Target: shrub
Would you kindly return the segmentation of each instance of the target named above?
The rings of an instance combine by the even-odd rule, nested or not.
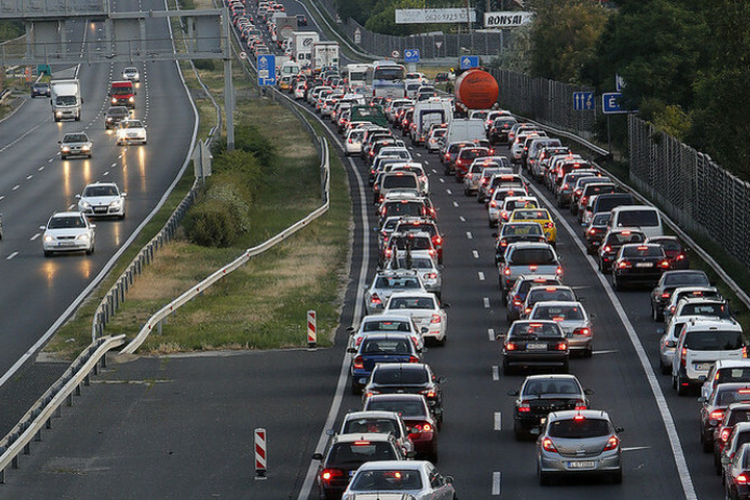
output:
[[[185,225],[186,234],[190,240],[199,245],[211,247],[228,247],[236,240],[240,232],[236,216],[232,212],[230,204],[218,201],[214,201],[210,203],[201,203],[191,209],[185,220]]]
[[[197,70],[214,71],[216,68],[215,60],[209,59],[200,59],[192,61],[194,65]]]

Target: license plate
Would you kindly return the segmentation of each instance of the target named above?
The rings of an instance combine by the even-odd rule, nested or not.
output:
[[[95,213],[106,213],[107,211],[107,207],[95,207],[94,210]]]
[[[640,263],[636,263],[636,267],[641,268],[649,268],[653,267],[653,263],[651,262],[638,262]]]
[[[59,246],[67,247],[70,246],[74,246],[75,244],[75,242],[71,241],[62,241],[64,242],[59,242]]]
[[[595,468],[597,462],[593,461],[572,461],[568,463],[568,468],[573,469],[590,469]]]
[[[694,366],[696,371],[708,371],[714,363],[695,363]]]
[[[547,344],[545,343],[528,343],[526,347],[527,347],[527,350],[546,350],[547,348]]]

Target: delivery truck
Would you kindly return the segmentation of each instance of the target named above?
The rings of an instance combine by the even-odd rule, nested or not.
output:
[[[80,121],[81,117],[81,105],[83,101],[80,94],[80,82],[76,79],[68,79],[64,80],[52,80],[50,83],[51,106],[55,123],[61,120],[71,120]]]
[[[299,63],[302,68],[312,68],[312,58],[313,44],[319,41],[319,35],[317,32],[309,31],[295,31],[292,35],[292,58]]]
[[[312,67],[313,71],[320,71],[326,68],[339,68],[339,43],[332,41],[320,41],[313,44],[312,55]]]

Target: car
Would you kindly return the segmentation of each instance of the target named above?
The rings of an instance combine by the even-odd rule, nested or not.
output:
[[[664,319],[664,309],[675,289],[680,287],[691,286],[709,287],[711,285],[708,277],[704,271],[696,270],[670,270],[663,273],[659,281],[651,293],[651,314],[654,321],[660,321]]]
[[[520,209],[540,208],[541,206],[537,198],[533,196],[506,196],[497,210],[491,201],[488,212],[489,216],[489,225],[492,227],[496,225],[502,225],[508,222],[510,216],[515,210]]]
[[[685,316],[677,319],[671,319],[667,324],[666,328],[660,328],[655,332],[661,336],[659,343],[660,357],[659,363],[662,374],[667,375],[672,373],[672,364],[674,360],[675,351],[683,326],[689,321],[699,317],[689,317]]]
[[[429,132],[427,140],[425,142],[425,147],[429,153],[439,152],[441,140],[443,139],[447,132],[447,128],[436,128]]]
[[[122,76],[123,80],[128,80],[132,82],[140,82],[140,73],[136,67],[125,67],[122,72]]]
[[[386,261],[384,269],[389,270],[396,270],[400,269],[416,271],[425,289],[439,299],[442,297],[442,266],[438,265],[435,260],[434,255],[427,250],[403,251],[398,250]]]
[[[475,144],[460,149],[453,164],[454,171],[457,182],[462,182],[469,169],[469,166],[473,163],[475,159],[491,156],[491,151],[489,148],[479,147]]]
[[[657,237],[649,238],[646,242],[660,245],[664,248],[666,256],[670,263],[670,269],[689,269],[690,265],[689,253],[689,248],[683,246],[679,239],[674,236],[659,236]]]
[[[426,218],[401,217],[395,226],[394,231],[399,233],[416,232],[425,232],[429,234],[432,240],[433,247],[437,254],[438,265],[443,263],[443,255],[444,239],[438,228],[437,224],[434,219]]]
[[[512,186],[507,185],[492,190],[491,196],[487,204],[487,212],[488,224],[490,228],[501,225],[509,221],[511,212],[505,212],[505,219],[501,218],[501,214],[506,198],[526,198],[526,201],[529,201],[529,205],[538,206],[538,201],[530,200],[531,197],[525,187],[520,185]],[[523,207],[523,205],[519,203],[519,206]]]
[[[370,334],[398,332],[399,333],[408,333],[411,337],[415,346],[421,349],[425,343],[422,334],[421,329],[417,327],[411,317],[401,314],[386,315],[385,313],[366,316],[362,319],[358,328],[348,327],[347,331],[350,336],[348,347],[357,349],[364,338]]]
[[[511,116],[502,116],[495,119],[489,129],[488,134],[489,139],[492,144],[507,143],[508,141],[508,134],[513,125],[517,123],[517,120]]]
[[[692,318],[683,327],[675,351],[675,357],[672,364],[672,385],[679,396],[686,395],[690,389],[702,385],[713,363],[720,359],[743,359],[747,357],[747,349],[741,325],[732,319],[704,318]],[[674,322],[679,317],[675,316]]]
[[[591,220],[583,232],[584,243],[588,254],[592,255],[596,255],[599,247],[607,230],[607,226],[610,216],[610,212],[601,212],[593,216]]]
[[[677,302],[673,315],[675,317],[692,316],[696,316],[719,319],[726,319],[730,320],[734,318],[728,302],[725,298],[692,297],[688,296],[681,299]]]
[[[621,247],[626,244],[631,243],[641,243],[645,242],[646,237],[644,233],[635,229],[625,228],[617,228],[613,229],[609,229],[603,238],[598,250],[598,270],[604,274],[611,272],[612,264],[616,258]]]
[[[115,182],[95,182],[87,185],[80,195],[76,195],[78,202],[78,210],[83,213],[88,217],[103,216],[115,216],[120,219],[125,218],[125,200],[127,193],[121,192]]]
[[[357,471],[343,495],[342,500],[369,500],[377,498],[383,500],[407,499],[412,500],[456,500],[457,496],[451,476],[444,476],[439,473],[433,464],[428,461],[383,461],[367,463],[361,466]]]
[[[105,130],[117,128],[121,121],[130,117],[130,110],[125,106],[110,106],[105,113],[104,118]]]
[[[663,317],[665,324],[669,324],[670,319],[676,311],[678,302],[684,298],[724,299],[716,287],[710,286],[687,286],[685,287],[678,287],[673,290],[663,310]]]
[[[521,275],[549,275],[562,276],[563,272],[559,259],[553,247],[547,243],[519,242],[509,245],[498,268],[499,284],[503,295],[507,293],[512,287],[517,278]]]
[[[36,82],[32,84],[30,92],[30,97],[33,98],[40,96],[51,97],[51,88],[48,82]]]
[[[405,460],[405,456],[395,439],[392,435],[379,433],[352,433],[350,434],[340,434],[332,437],[325,453],[314,453],[312,458],[320,462],[316,476],[320,498],[326,500],[338,500],[346,488],[350,479],[362,464],[369,462],[392,460]]]
[[[507,158],[503,156],[487,156],[485,157],[480,157],[474,160],[469,167],[467,172],[463,179],[464,189],[464,196],[470,196],[478,194],[479,184],[484,170],[491,169],[496,173],[513,174],[513,170]]]
[[[568,373],[569,365],[569,355],[568,342],[558,324],[553,321],[529,321],[519,320],[512,323],[507,334],[498,334],[498,339],[503,341],[502,350],[502,369],[504,375],[510,375],[518,368],[537,368],[541,367],[557,369],[564,373]]]
[[[625,429],[614,426],[606,412],[599,410],[574,410],[572,411],[557,411],[550,413],[537,441],[537,472],[541,485],[549,485],[555,479],[563,476],[604,475],[613,483],[618,484],[622,482],[621,441],[619,436]]]
[[[43,230],[42,241],[44,256],[49,257],[58,252],[70,252],[83,251],[88,255],[93,254],[95,249],[95,225],[90,223],[86,215],[81,212],[60,212],[52,215],[46,226],[39,226]]]
[[[520,312],[520,318],[525,319],[531,312],[535,304],[539,302],[554,301],[577,301],[579,300],[574,291],[571,287],[557,284],[548,284],[540,285],[534,284],[528,291],[522,305]]]
[[[297,100],[304,99],[307,87],[305,82],[300,82],[302,83],[297,83],[294,87],[294,96],[295,100]]]
[[[297,22],[297,26],[299,27],[306,26],[308,25],[308,21],[306,16],[302,14],[297,14],[296,16]]]
[[[577,301],[548,301],[536,303],[526,319],[538,321],[543,320],[552,320],[559,324],[568,340],[570,352],[581,352],[585,358],[591,357],[593,353],[593,343],[594,333],[592,320],[581,303]]]
[[[346,351],[354,355],[350,369],[351,393],[359,394],[368,381],[374,367],[379,363],[421,363],[421,348],[415,345],[413,338],[407,333],[395,332],[393,333],[384,333],[372,334],[365,336],[358,347],[349,347]]]
[[[81,131],[82,132],[67,133],[63,136],[62,140],[58,142],[61,158],[64,160],[72,156],[84,156],[90,159],[92,156],[93,144],[86,133]]]
[[[747,500],[750,496],[750,444],[744,443],[735,453],[731,459],[728,459],[723,471],[724,498],[735,500]]]
[[[138,144],[147,145],[147,136],[146,127],[141,120],[128,118],[120,121],[117,131],[117,145]]]
[[[601,175],[598,171],[589,169],[580,169],[566,174],[557,190],[554,194],[557,200],[557,206],[561,208],[574,205],[573,195],[580,180],[585,179],[591,182],[598,181]]]
[[[662,273],[670,268],[670,263],[661,245],[644,243],[642,244],[626,244],[621,247],[612,265],[613,285],[616,290],[622,290],[625,286],[634,284],[654,286],[660,278]]]
[[[543,375],[531,375],[526,377],[519,390],[510,390],[507,395],[516,397],[514,412],[514,433],[516,440],[522,440],[528,437],[542,425],[550,412],[568,410],[585,410],[590,404],[588,397],[594,391],[584,388],[573,374],[545,374]]]
[[[438,345],[444,345],[447,341],[447,315],[445,308],[450,307],[449,304],[441,304],[435,294],[420,292],[396,292],[390,296],[386,304],[383,314],[407,315],[411,318],[426,340],[430,339]]]
[[[437,422],[429,407],[424,395],[400,393],[401,394],[384,394],[372,395],[364,401],[362,411],[390,411],[398,413],[404,421],[409,432],[409,438],[412,442],[418,458],[424,457],[434,463],[438,462],[438,441]]]
[[[560,280],[558,276],[553,274],[551,275],[523,274],[518,276],[510,290],[501,299],[506,308],[506,320],[509,324],[522,317],[523,307],[528,293],[531,287],[560,285]]]
[[[363,390],[363,400],[377,394],[407,393],[423,395],[437,424],[437,429],[440,430],[443,420],[443,393],[441,385],[445,381],[444,377],[437,377],[429,366],[423,363],[379,363],[374,368],[369,380]]]
[[[715,362],[711,368],[701,388],[701,396],[706,399],[710,397],[713,391],[721,384],[731,382],[745,382],[750,383],[750,360],[746,359],[720,359]]]
[[[737,424],[742,424],[742,426],[750,425],[750,403],[743,403],[731,403],[726,409],[721,420],[714,430],[714,464],[717,475],[722,473],[722,457],[723,451],[733,433]]]
[[[344,415],[339,429],[338,434],[362,433],[384,433],[392,435],[406,457],[410,457],[414,449],[414,445],[409,436],[409,430],[399,413],[391,411],[350,411]],[[335,434],[331,429],[327,434]]]
[[[394,230],[391,234],[388,240],[388,244],[380,256],[379,264],[382,266],[398,253],[405,254],[408,252],[421,252],[425,253],[435,260],[436,265],[438,260],[437,251],[434,249],[431,236],[426,232],[418,231],[401,233]]]
[[[519,208],[514,210],[511,213],[508,218],[508,222],[537,222],[542,225],[545,236],[547,240],[553,247],[556,246],[556,239],[557,233],[556,226],[549,211],[543,208]]]
[[[574,213],[580,223],[584,223],[584,213],[587,208],[592,197],[616,192],[617,186],[611,182],[606,182],[605,178],[599,178],[594,182],[590,182],[581,187],[581,192],[578,196],[574,190],[573,196],[575,203],[571,202],[571,213]],[[610,227],[636,227],[634,226],[614,225]]]
[[[510,244],[521,242],[533,242],[546,243],[546,239],[541,224],[534,222],[516,222],[514,223],[507,223],[503,224],[499,234],[496,233],[492,235],[497,238],[495,244],[495,263],[499,264],[503,261],[505,252]]]
[[[727,407],[732,403],[744,402],[749,404],[750,400],[750,382],[726,382],[716,386],[716,387],[707,398],[702,396],[699,399],[701,406],[699,410],[700,420],[700,441],[703,452],[708,453],[712,452],[714,448],[714,431],[722,419]]]

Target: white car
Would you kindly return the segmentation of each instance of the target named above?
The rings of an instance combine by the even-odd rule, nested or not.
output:
[[[85,132],[77,132],[73,133],[66,133],[63,137],[59,144],[61,159],[64,160],[71,156],[84,156],[90,159],[92,156],[93,144]]]
[[[44,254],[46,258],[57,252],[85,251],[87,255],[93,254],[95,247],[95,225],[91,224],[85,215],[80,212],[61,212],[53,215],[46,226],[39,226],[44,232],[42,239]]]
[[[364,136],[365,132],[365,128],[356,128],[348,131],[346,138],[344,142],[345,146],[345,155],[359,155],[362,150],[362,140]]]
[[[442,476],[430,461],[408,461],[374,461],[365,463],[359,468],[343,493],[342,500],[399,500],[403,499],[416,500],[455,500],[457,495],[453,485],[454,479],[450,476]]]
[[[83,213],[88,217],[99,216],[116,216],[122,220],[125,216],[125,201],[126,193],[120,191],[116,183],[110,182],[97,182],[86,185],[81,195],[75,195],[78,200],[78,210]]]
[[[295,100],[304,99],[305,95],[306,85],[305,83],[297,83],[294,90],[294,96]]]
[[[132,82],[139,82],[140,78],[139,71],[134,67],[127,67],[123,69],[122,76],[123,80],[128,80]]]
[[[147,135],[146,128],[142,121],[137,119],[127,119],[121,121],[117,130],[117,145],[123,145],[137,143],[147,145]]]
[[[411,257],[409,258],[406,250],[397,250],[395,255],[391,254],[384,266],[386,270],[408,269],[415,270],[419,276],[424,286],[427,291],[433,293],[440,299],[442,292],[442,266],[438,265],[436,256],[428,250],[414,250],[410,252]]]
[[[405,314],[373,314],[364,317],[356,331],[352,326],[347,329],[350,337],[348,347],[357,349],[366,336],[371,334],[394,333],[406,333],[410,335],[416,347],[421,350],[424,345],[424,341],[422,333],[412,318]]]
[[[431,293],[396,292],[391,295],[382,314],[402,314],[410,316],[418,328],[422,331],[425,338],[430,338],[440,345],[444,345],[447,340],[447,314],[435,295]]]

